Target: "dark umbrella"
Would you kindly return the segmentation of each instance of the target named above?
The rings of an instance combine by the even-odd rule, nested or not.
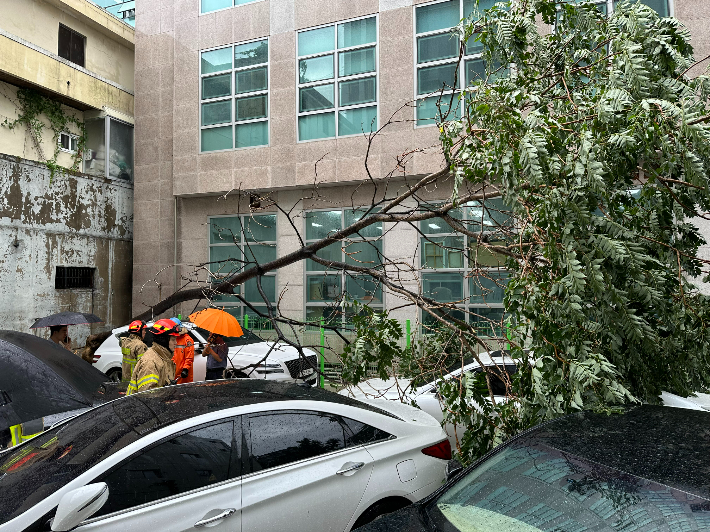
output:
[[[95,315],[90,313],[66,312],[62,312],[38,319],[29,329],[57,326],[96,323],[101,323],[104,321]]]
[[[102,384],[108,380],[105,375],[70,351],[52,342],[30,334],[11,331],[0,331],[0,431],[10,426],[40,418],[49,415],[89,407],[101,400],[96,394],[102,392]]]

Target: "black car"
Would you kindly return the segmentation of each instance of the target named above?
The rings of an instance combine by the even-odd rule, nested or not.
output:
[[[549,422],[533,429],[500,446],[456,476],[427,499],[358,529],[362,532],[422,532],[426,531],[455,532],[677,532],[710,531],[710,413],[673,408],[644,405],[628,409],[622,414],[578,413]]]

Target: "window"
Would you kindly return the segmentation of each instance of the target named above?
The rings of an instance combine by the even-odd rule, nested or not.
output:
[[[134,130],[133,126],[108,116],[92,119],[85,121],[86,133],[86,148],[84,152],[84,172],[91,175],[132,181],[133,177],[134,153]],[[108,138],[108,146],[105,144]]]
[[[340,305],[344,291],[352,299],[376,308],[382,308],[383,302],[382,287],[369,276],[359,276],[329,268],[318,263],[311,259],[307,259],[306,264],[305,296],[306,320],[312,322],[319,322],[321,318],[329,322],[337,321],[343,318]],[[383,223],[378,223],[367,227],[358,235],[354,235],[346,242],[337,242],[319,251],[316,255],[321,259],[347,263],[368,268],[380,267],[383,259]],[[365,214],[365,210],[320,210],[305,212],[306,234],[307,243],[325,238],[331,233],[353,224]]]
[[[65,133],[63,132],[59,134],[58,143],[60,150],[74,153],[77,151],[78,141],[78,136],[70,133]]]
[[[60,23],[58,35],[58,54],[59,56],[80,66],[85,68],[85,46],[86,38],[79,33],[61,24]]]
[[[202,14],[228,8],[253,2],[258,0],[201,0],[201,12]]]
[[[662,17],[670,16],[671,11],[670,9],[669,0],[639,0],[639,2],[653,9]],[[585,2],[597,5],[599,10],[604,13],[611,13],[614,7],[618,4],[619,0],[571,0],[571,3],[581,3]]]
[[[55,289],[94,289],[94,276],[95,268],[91,267],[71,267],[57,266],[55,274]]]
[[[276,241],[276,214],[261,214],[263,215],[220,216],[210,217],[210,270],[213,282],[217,283],[230,276],[257,263],[263,264],[276,259],[277,254]],[[235,287],[235,292],[242,290],[243,297],[266,316],[267,309],[258,289],[256,280],[252,279],[239,287]],[[225,310],[241,320],[242,314],[250,311],[239,300],[230,296],[217,296],[214,300],[225,306]],[[268,273],[261,278],[262,288],[272,304],[276,304],[277,291],[276,284],[276,273]]]
[[[502,332],[491,322],[501,322],[504,316],[503,297],[508,278],[505,268],[505,257],[491,252],[471,238],[456,232],[443,219],[435,218],[420,222],[421,238],[421,279],[423,294],[439,302],[455,304],[459,311],[446,311],[454,318],[467,321],[478,330],[479,335],[499,336]],[[473,202],[450,212],[453,217],[469,230],[483,233],[490,244],[501,243],[506,239],[506,235],[512,231],[510,213],[500,199],[492,199],[485,202]],[[433,318],[425,313],[422,318],[425,324],[433,322]]]
[[[191,431],[154,446],[121,465],[101,478],[97,482],[105,481],[109,488],[109,497],[105,504],[94,516],[105,515],[204,487],[241,476],[239,446],[233,442],[241,440],[241,422],[228,421]],[[235,439],[235,427],[237,435]]]
[[[251,472],[263,470],[318,456],[347,448],[384,440],[392,437],[388,433],[354,420],[326,413],[294,411],[285,411],[261,415],[253,415],[249,417],[251,443],[250,450]]]
[[[447,1],[420,5],[415,8],[415,52],[416,68],[415,91],[417,101],[416,124],[420,126],[433,124],[441,120],[441,114],[448,119],[461,118],[461,106],[457,92],[462,88],[478,80],[487,79],[491,81],[507,73],[507,69],[499,68],[495,65],[488,68],[481,56],[482,45],[471,37],[467,43],[464,57],[459,61],[459,40],[457,35],[451,32],[451,28],[457,25],[461,19],[483,11],[493,6],[497,0],[449,0]],[[436,106],[440,99],[440,109]],[[451,105],[451,112],[447,115]]]
[[[267,146],[269,141],[269,51],[268,39],[256,41],[201,52],[201,79],[200,83],[201,105],[201,151],[204,152],[261,146]]]
[[[377,31],[377,17],[373,16],[318,28],[300,31],[297,36],[298,78],[298,140],[304,141],[367,133],[377,130],[378,100],[377,72],[378,68]]]

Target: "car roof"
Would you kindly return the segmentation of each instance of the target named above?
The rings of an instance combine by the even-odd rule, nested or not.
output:
[[[623,414],[582,412],[563,417],[544,424],[523,436],[513,440],[532,443],[538,442],[557,449],[618,470],[706,498],[710,498],[710,423],[710,412],[648,405],[641,405],[627,409]]]

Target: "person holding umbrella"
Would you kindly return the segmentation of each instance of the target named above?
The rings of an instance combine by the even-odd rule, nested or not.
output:
[[[205,381],[222,379],[227,365],[228,355],[228,347],[221,336],[212,332],[202,353],[202,357],[209,356],[206,363],[206,374]]]
[[[68,325],[54,325],[50,327],[50,340],[62,347],[71,350],[71,339],[68,335]]]
[[[129,336],[120,339],[119,344],[121,348],[122,356],[122,381],[127,383],[131,381],[133,371],[136,365],[147,349],[147,347],[143,340],[144,340],[146,332],[146,323],[140,320],[135,320],[128,327]]]
[[[236,318],[223,310],[212,308],[207,308],[190,315],[189,320],[197,326],[211,332],[208,342],[203,351],[202,356],[209,356],[206,365],[206,380],[215,380],[223,378],[229,357],[229,349],[222,337],[238,337],[243,335],[243,331]]]
[[[148,330],[153,335],[153,344],[138,361],[133,372],[131,380],[125,395],[173,384],[174,384],[175,366],[172,357],[177,344],[177,338],[180,334],[178,327],[174,322],[168,319],[161,319],[154,323]]]

